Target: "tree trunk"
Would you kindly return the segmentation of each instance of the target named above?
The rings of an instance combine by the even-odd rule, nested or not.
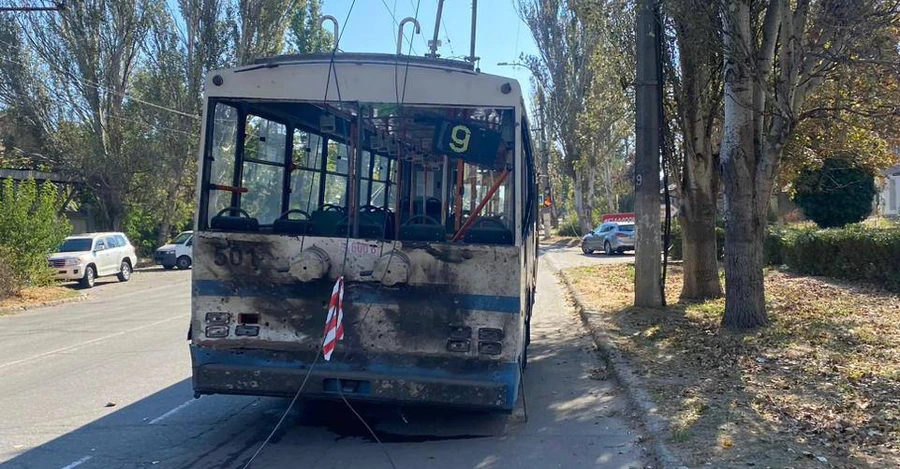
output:
[[[725,44],[725,90],[722,153],[722,174],[725,190],[726,241],[725,246],[726,298],[725,312],[722,323],[726,328],[751,328],[767,324],[763,278],[763,235],[765,226],[764,209],[768,203],[761,203],[758,197],[768,198],[768,194],[757,192],[757,164],[761,149],[757,146],[754,101],[754,84],[751,72],[751,55],[744,52],[750,50],[752,40],[749,1],[737,1],[723,16],[726,23]]]
[[[725,328],[744,329],[767,325],[768,319],[765,304],[763,266],[763,243],[766,219],[754,210],[747,211],[742,207],[753,203],[753,195],[748,186],[726,191],[726,233],[725,254],[726,290],[726,306],[722,324]]]
[[[681,300],[700,300],[719,297],[723,295],[719,280],[716,237],[715,231],[716,211],[715,192],[709,193],[697,193],[700,191],[692,191],[683,194],[682,216],[680,222],[682,237],[684,280],[681,296]]]
[[[684,281],[681,300],[699,300],[723,296],[719,279],[715,225],[717,210],[717,197],[720,184],[718,158],[713,148],[714,134],[721,109],[721,91],[722,60],[716,48],[710,46],[713,37],[707,28],[697,23],[696,15],[716,15],[716,4],[699,5],[695,0],[674,1],[678,57],[682,78],[677,96],[680,124],[683,135],[684,155],[680,185],[682,200],[679,223],[681,227],[684,265]]]
[[[171,227],[172,210],[168,208],[172,205],[167,203],[167,208],[163,211],[159,226],[159,231],[157,237],[157,241],[156,245],[161,246],[166,244],[168,240]]]
[[[591,207],[588,199],[590,197],[585,179],[586,177],[583,170],[576,169],[574,173],[574,182],[573,186],[574,192],[574,201],[575,209],[579,224],[583,234],[590,232],[593,228],[591,225],[590,213]]]

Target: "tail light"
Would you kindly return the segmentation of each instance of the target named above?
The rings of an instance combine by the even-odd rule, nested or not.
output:
[[[206,326],[205,333],[206,337],[211,338],[223,338],[228,336],[229,332],[229,326]]]
[[[226,312],[208,312],[205,316],[206,323],[210,325],[223,325],[228,324],[231,320],[231,314]]]

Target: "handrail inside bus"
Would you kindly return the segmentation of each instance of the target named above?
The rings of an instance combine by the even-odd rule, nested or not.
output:
[[[224,191],[234,193],[248,193],[249,189],[245,187],[239,187],[226,185],[214,184],[209,184],[210,189]]]
[[[453,242],[457,241],[462,238],[475,222],[477,219],[481,211],[494,195],[510,173],[509,168],[505,168],[497,180],[491,187],[488,192],[475,209],[470,215],[465,224],[456,232],[451,240]]]

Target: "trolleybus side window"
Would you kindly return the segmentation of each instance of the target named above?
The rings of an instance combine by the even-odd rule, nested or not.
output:
[[[281,215],[282,193],[285,167],[286,125],[253,115],[248,115],[244,140],[243,163],[241,185],[246,191],[240,197],[240,208],[264,225],[271,224]]]
[[[349,172],[349,155],[348,146],[342,143],[335,141],[328,141],[328,147],[325,176],[325,186],[323,204],[347,208],[347,180]]]
[[[292,160],[295,168],[291,174],[290,195],[290,210],[301,210],[309,214],[316,210],[319,206],[319,198],[321,179],[322,156],[324,139],[315,134],[296,129],[293,135],[293,156]]]
[[[215,105],[212,125],[211,142],[209,156],[212,160],[208,163],[210,168],[209,179],[210,184],[220,186],[233,186],[239,117],[237,108],[219,103]],[[207,220],[211,219],[217,212],[232,206],[232,192],[218,190],[209,190],[208,201]]]

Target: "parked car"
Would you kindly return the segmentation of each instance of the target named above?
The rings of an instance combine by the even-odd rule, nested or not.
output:
[[[192,249],[193,231],[184,231],[177,236],[171,244],[167,244],[157,249],[154,256],[155,263],[162,266],[165,270],[170,270],[176,267],[181,270],[190,268],[192,264]]]
[[[592,232],[584,236],[582,240],[582,251],[586,254],[590,254],[597,250],[603,250],[607,255],[620,254],[625,251],[634,249],[634,223],[609,222],[601,224]]]
[[[70,281],[79,281],[83,287],[89,288],[94,286],[95,280],[99,277],[117,275],[119,280],[124,282],[129,280],[137,260],[136,252],[125,234],[117,231],[107,233],[90,233],[71,236],[66,238],[57,251],[49,257],[48,263],[55,271],[54,276],[57,280]]]

